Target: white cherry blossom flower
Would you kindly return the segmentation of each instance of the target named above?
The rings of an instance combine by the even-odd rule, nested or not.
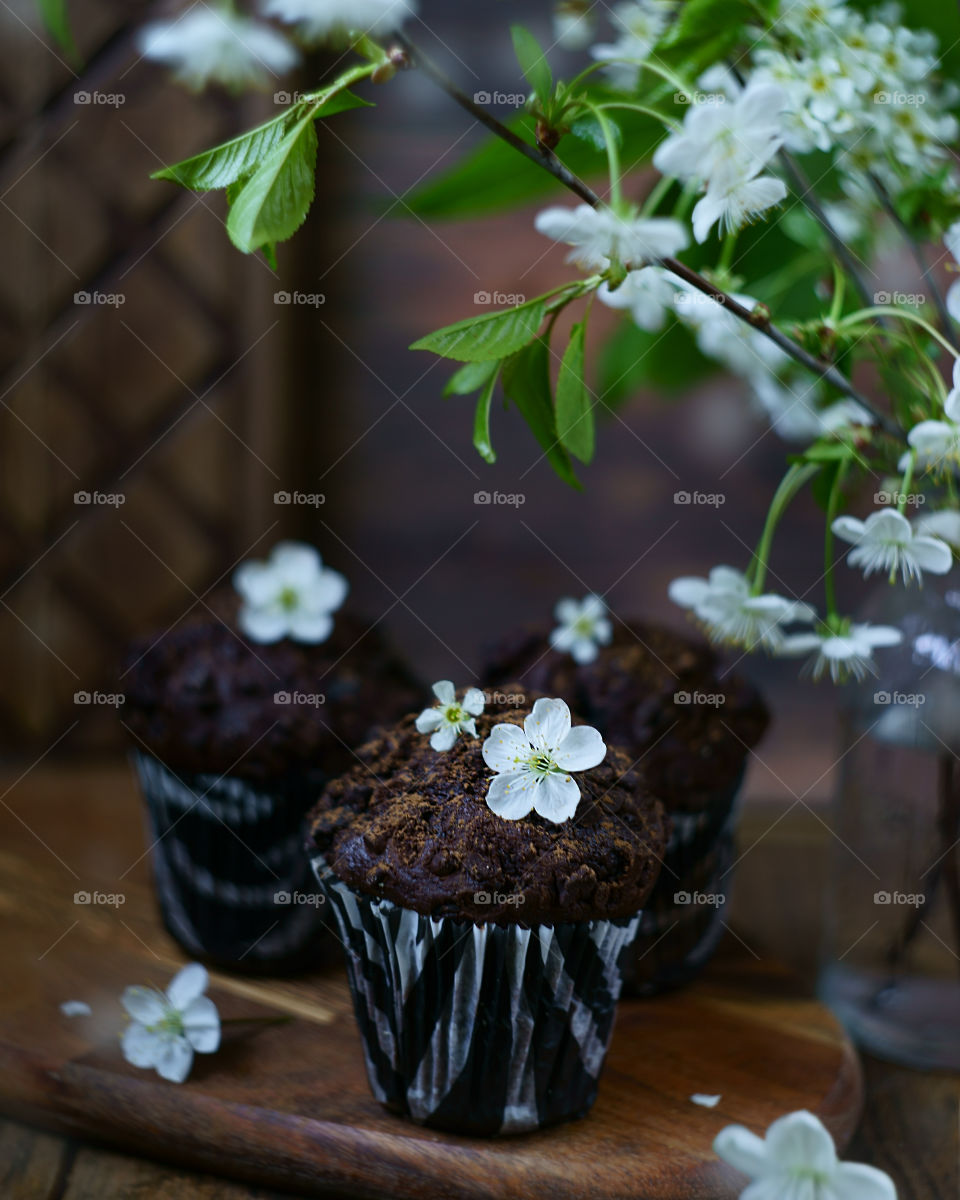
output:
[[[598,61],[611,63],[606,72],[612,86],[627,91],[635,90],[638,82],[641,64],[646,61],[665,30],[675,7],[671,0],[629,0],[614,7],[611,17],[618,36],[615,42],[591,47],[591,56]],[[621,63],[615,60],[629,60]]]
[[[213,1053],[219,1048],[221,1032],[219,1016],[214,1002],[204,995],[209,982],[206,968],[193,962],[180,970],[164,993],[152,988],[128,986],[120,1000],[131,1020],[122,1037],[122,1052],[129,1063],[140,1068],[153,1068],[163,1078],[176,1083],[182,1083],[189,1074],[195,1053]]]
[[[834,535],[854,545],[847,557],[849,566],[862,568],[866,578],[878,570],[893,578],[899,569],[905,585],[913,580],[920,582],[924,571],[934,574],[946,574],[953,566],[953,555],[948,545],[937,537],[917,533],[905,516],[893,509],[884,509],[870,514],[865,521],[848,516],[838,516],[832,524]]]
[[[597,656],[599,646],[609,644],[612,637],[612,625],[607,615],[607,607],[599,596],[589,595],[579,602],[569,598],[561,599],[556,605],[555,616],[560,625],[551,633],[550,642],[553,648],[563,652],[569,652],[576,662],[581,664],[593,661]]]
[[[570,773],[586,771],[600,764],[606,755],[606,747],[597,729],[583,725],[573,727],[568,706],[562,699],[541,699],[536,701],[523,726],[506,723],[497,724],[482,745],[483,760],[496,774],[489,786],[486,799],[491,810],[503,819],[518,820],[534,811],[547,820],[559,824],[573,816],[580,799],[580,788]]]
[[[722,304],[685,284],[675,295],[674,308],[677,316],[695,330],[698,347],[704,355],[721,363],[737,374],[752,381],[786,368],[791,361],[782,350],[756,329],[739,319]],[[750,296],[734,293],[732,298],[749,311],[758,303]]]
[[[701,244],[705,242],[713,225],[718,223],[721,236],[728,231],[735,231],[752,222],[753,218],[769,208],[780,203],[787,196],[787,188],[783,181],[772,176],[742,176],[725,183],[721,176],[719,181],[711,182],[706,193],[698,202],[692,214],[693,231],[696,241]],[[755,169],[758,173],[762,168],[758,165]]]
[[[668,595],[674,603],[693,612],[712,640],[738,645],[751,650],[759,646],[777,651],[784,641],[784,626],[794,623],[808,623],[815,619],[815,613],[811,606],[770,593],[754,596],[744,574],[726,565],[712,568],[708,579],[696,577],[680,577],[669,584]]]
[[[557,43],[565,49],[573,51],[585,49],[590,43],[594,35],[595,21],[591,0],[559,0],[554,9],[553,22],[554,35]]]
[[[416,728],[421,734],[431,733],[430,744],[435,751],[441,752],[450,751],[461,732],[477,737],[475,718],[483,712],[485,704],[484,693],[474,687],[467,689],[461,702],[457,700],[453,682],[444,680],[434,684],[432,690],[439,703],[432,707],[424,709],[416,719]]]
[[[654,165],[664,174],[686,181],[694,180],[726,190],[741,180],[754,178],[776,153],[782,141],[780,115],[789,101],[783,89],[775,84],[752,81],[733,101],[722,103],[699,102],[692,105],[685,117],[681,131],[670,135],[658,146],[653,158]]]
[[[613,291],[605,281],[596,292],[597,298],[608,307],[621,310],[628,310],[637,326],[649,332],[657,332],[662,328],[673,302],[675,290],[670,281],[676,279],[672,273],[658,267],[650,266],[628,273],[625,280]]]
[[[320,555],[313,547],[302,543],[284,542],[276,544],[267,562],[252,561],[243,564],[234,572],[233,583],[243,602],[238,613],[238,625],[244,634],[259,643],[273,643],[287,636],[302,643],[316,644],[327,640],[333,628],[332,613],[340,607],[348,591],[347,581],[341,574],[323,565]]]
[[[65,1017],[72,1018],[80,1016],[92,1016],[92,1009],[86,1002],[74,1000],[62,1002],[59,1009]]]
[[[838,633],[828,630],[788,635],[776,652],[783,657],[811,656],[804,669],[816,681],[828,672],[833,682],[841,682],[851,675],[858,681],[877,671],[873,656],[873,649],[898,645],[902,639],[902,631],[890,626],[876,626],[868,624],[852,624],[844,633]]]
[[[574,209],[552,207],[540,212],[535,219],[535,227],[541,234],[574,247],[567,259],[585,270],[606,270],[613,261],[638,269],[647,261],[674,255],[685,248],[689,241],[686,231],[679,221],[668,218],[645,218],[620,216],[610,208],[595,208],[583,203]]]
[[[263,7],[264,14],[296,27],[298,33],[306,42],[317,43],[335,35],[341,35],[351,32],[364,33],[376,37],[388,34],[400,28],[404,21],[415,14],[417,9],[416,0],[265,0]]]
[[[908,434],[907,439],[909,445],[916,454],[916,464],[918,468],[934,471],[944,471],[960,464],[960,425],[953,421],[924,420],[913,427]],[[901,458],[899,465],[901,470],[905,469],[910,457],[909,450]]]
[[[819,382],[801,374],[782,376],[756,373],[750,380],[755,397],[769,419],[772,428],[784,441],[809,442],[823,435],[856,425],[871,426],[874,422],[873,416],[854,401],[845,399],[820,407],[818,403]]]
[[[226,8],[199,3],[181,15],[170,20],[149,24],[140,32],[139,45],[143,57],[165,63],[173,68],[175,77],[188,86],[199,90],[211,81],[233,88],[259,86],[291,69],[298,60],[298,53],[281,34],[264,24],[236,14]]]
[[[763,1139],[741,1125],[731,1125],[720,1131],[714,1142],[714,1150],[719,1157],[754,1181],[741,1194],[741,1200],[890,1200],[897,1200],[896,1188],[889,1176],[873,1166],[839,1162],[833,1140],[821,1121],[811,1113],[802,1110],[783,1117],[772,1123]]]

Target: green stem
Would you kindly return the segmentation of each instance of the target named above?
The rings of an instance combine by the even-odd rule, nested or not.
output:
[[[748,572],[748,578],[752,577],[751,594],[755,596],[762,594],[774,534],[780,519],[793,499],[802,488],[820,469],[819,464],[793,463],[780,483],[771,503],[766,519],[763,531]]]
[[[842,495],[842,486],[852,458],[845,457],[838,465],[828,500],[824,548],[824,587],[826,607],[826,620],[832,629],[834,620],[838,616],[836,602],[834,567],[834,541],[833,524],[837,516],[839,505]]]
[[[669,176],[661,176],[644,201],[641,211],[641,216],[648,217],[655,213],[661,201],[669,193],[675,181]]]
[[[600,126],[605,142],[610,180],[610,202],[612,207],[618,210],[622,199],[619,153],[616,138],[616,132],[614,127],[601,106],[589,104],[588,108],[595,116]]]
[[[598,106],[591,103],[586,106],[596,112],[598,108],[624,110],[637,112],[652,117],[674,132],[681,128],[680,123],[650,107],[633,102],[608,101]]]
[[[834,293],[829,318],[831,324],[835,324],[841,317],[845,297],[846,283],[846,277],[838,262],[833,261]]]
[[[955,347],[934,327],[928,322],[908,309],[892,305],[878,305],[862,309],[846,317],[838,324],[843,327],[852,326],[864,323],[869,317],[891,316],[904,321],[913,323],[922,328],[956,359],[960,359],[960,351]]]
[[[917,450],[912,450],[909,455],[902,479],[901,492],[898,503],[898,511],[902,516],[907,506],[907,498],[912,486],[917,455]]]
[[[733,262],[738,236],[738,231],[730,229],[727,233],[724,240],[720,259],[717,268],[718,272],[725,276],[729,273]]]

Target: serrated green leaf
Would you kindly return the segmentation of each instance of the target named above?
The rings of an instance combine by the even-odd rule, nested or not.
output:
[[[278,269],[276,246],[276,242],[267,242],[262,248],[265,260],[270,268],[274,271]]]
[[[509,356],[531,342],[536,336],[545,316],[545,302],[543,298],[537,298],[514,308],[487,314],[479,318],[469,318],[438,330],[412,344],[411,349],[431,351],[439,356],[469,363],[487,362]]]
[[[249,176],[283,140],[297,118],[303,119],[302,106],[295,106],[260,126],[209,150],[153,173],[151,179],[170,181],[192,190],[201,191],[224,188]],[[311,106],[311,115],[317,119],[359,107],[368,106],[367,102],[346,90],[340,90],[317,107]]]
[[[45,28],[58,44],[72,59],[76,59],[77,53],[68,16],[66,0],[37,0],[37,6]]]
[[[592,402],[584,381],[585,323],[581,322],[573,326],[569,342],[561,364],[556,387],[556,421],[558,436],[567,450],[585,464],[592,460],[595,449],[595,422]]]
[[[493,449],[490,434],[490,414],[492,398],[499,374],[500,364],[498,363],[485,385],[478,399],[474,419],[473,444],[481,456],[487,462],[493,464],[496,460],[496,455]]]
[[[453,395],[470,395],[486,384],[490,378],[498,369],[498,364],[495,360],[490,362],[468,363],[457,371],[449,380],[445,386],[443,392],[444,398]]]
[[[314,197],[317,145],[317,138],[312,115],[300,120],[239,190],[231,206],[227,221],[227,232],[236,247],[246,253],[251,253],[263,245],[287,239],[299,228],[305,218]]]
[[[577,489],[581,486],[575,475],[569,456],[558,439],[554,410],[551,400],[549,368],[549,349],[545,339],[539,338],[528,346],[513,355],[503,363],[502,378],[505,393],[516,405],[537,439],[554,469],[561,479]]]
[[[543,50],[537,40],[523,25],[512,25],[511,32],[516,57],[525,77],[530,84],[542,106],[547,104],[553,94],[553,82],[552,73]]]

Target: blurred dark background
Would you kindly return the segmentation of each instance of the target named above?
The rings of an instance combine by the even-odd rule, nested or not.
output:
[[[308,538],[352,583],[351,603],[385,628],[427,677],[470,683],[479,671],[481,646],[517,622],[548,618],[557,597],[597,590],[623,616],[642,614],[684,624],[665,595],[669,579],[725,562],[744,567],[784,463],[784,446],[751,411],[743,385],[719,375],[678,402],[640,393],[601,424],[598,453],[579,495],[557,480],[516,413],[494,412],[495,467],[484,464],[471,447],[471,401],[440,396],[449,366],[405,348],[420,334],[475,312],[476,292],[537,294],[576,271],[531,226],[537,207],[469,222],[425,222],[411,215],[405,199],[418,182],[478,144],[482,129],[414,71],[364,92],[378,108],[343,114],[321,127],[316,204],[304,229],[280,250],[278,272],[228,244],[219,194],[197,196],[149,179],[150,173],[277,111],[272,97],[192,96],[135,53],[134,36],[144,19],[169,10],[147,4],[78,0],[73,20],[85,65],[75,70],[45,41],[28,0],[10,0],[0,7],[0,483],[0,749],[10,760],[119,751],[116,710],[75,703],[76,692],[115,691],[122,646],[130,636],[182,620],[244,557],[264,555],[281,535]],[[795,663],[741,662],[766,690],[778,719],[750,776],[755,796],[827,796],[834,751],[834,692],[798,682]],[[412,33],[470,93],[520,90],[507,25],[522,18],[550,44],[550,4],[433,1]],[[801,596],[822,571],[820,514],[802,503],[783,526],[771,587]],[[675,504],[679,490],[724,493],[719,509]],[[477,505],[478,491],[522,494],[521,507]],[[313,306],[277,303],[277,292],[323,295]],[[285,491],[323,496],[315,506],[276,503]],[[279,92],[317,78],[276,81]],[[550,203],[575,202],[558,190]]]

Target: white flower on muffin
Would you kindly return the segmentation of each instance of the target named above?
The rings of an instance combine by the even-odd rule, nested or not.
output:
[[[554,615],[560,624],[550,635],[551,646],[557,650],[570,653],[577,663],[583,664],[593,661],[597,656],[599,646],[609,644],[612,637],[612,625],[608,618],[606,605],[599,596],[591,594],[579,602],[570,598],[563,598],[556,605]]]
[[[452,748],[461,732],[476,737],[475,717],[483,713],[485,702],[484,694],[474,686],[467,690],[462,701],[457,701],[455,688],[451,681],[445,680],[434,683],[432,690],[439,703],[422,711],[416,721],[416,728],[421,734],[431,733],[430,744],[435,751],[444,752]]]
[[[718,1156],[754,1181],[741,1194],[742,1200],[782,1200],[787,1197],[832,1200],[896,1200],[896,1187],[886,1173],[869,1165],[839,1162],[832,1136],[817,1117],[802,1109],[772,1122],[763,1139],[740,1124],[727,1126],[715,1138],[714,1149]]]
[[[213,1053],[219,1048],[221,1031],[219,1014],[213,1001],[204,995],[208,985],[208,972],[199,963],[191,963],[180,970],[164,993],[156,989],[137,986],[126,988],[120,1000],[131,1020],[122,1037],[122,1052],[127,1061],[138,1068],[153,1068],[163,1078],[175,1083],[182,1083],[189,1074],[195,1053]]]
[[[584,771],[599,765],[606,756],[607,749],[599,732],[590,726],[572,726],[569,708],[563,700],[541,698],[536,701],[523,726],[507,723],[497,724],[483,743],[482,754],[487,766],[496,773],[489,786],[486,798],[489,808],[503,819],[518,820],[533,812],[558,825],[573,816],[580,799],[580,788],[570,773]]]
[[[348,583],[340,573],[323,566],[321,555],[312,547],[303,543],[287,541],[276,544],[267,561],[244,562],[234,573],[233,584],[243,601],[238,616],[239,627],[246,636],[259,643],[272,643],[287,637],[299,642],[315,644],[325,641],[333,630],[333,613],[340,607],[348,592]]]

